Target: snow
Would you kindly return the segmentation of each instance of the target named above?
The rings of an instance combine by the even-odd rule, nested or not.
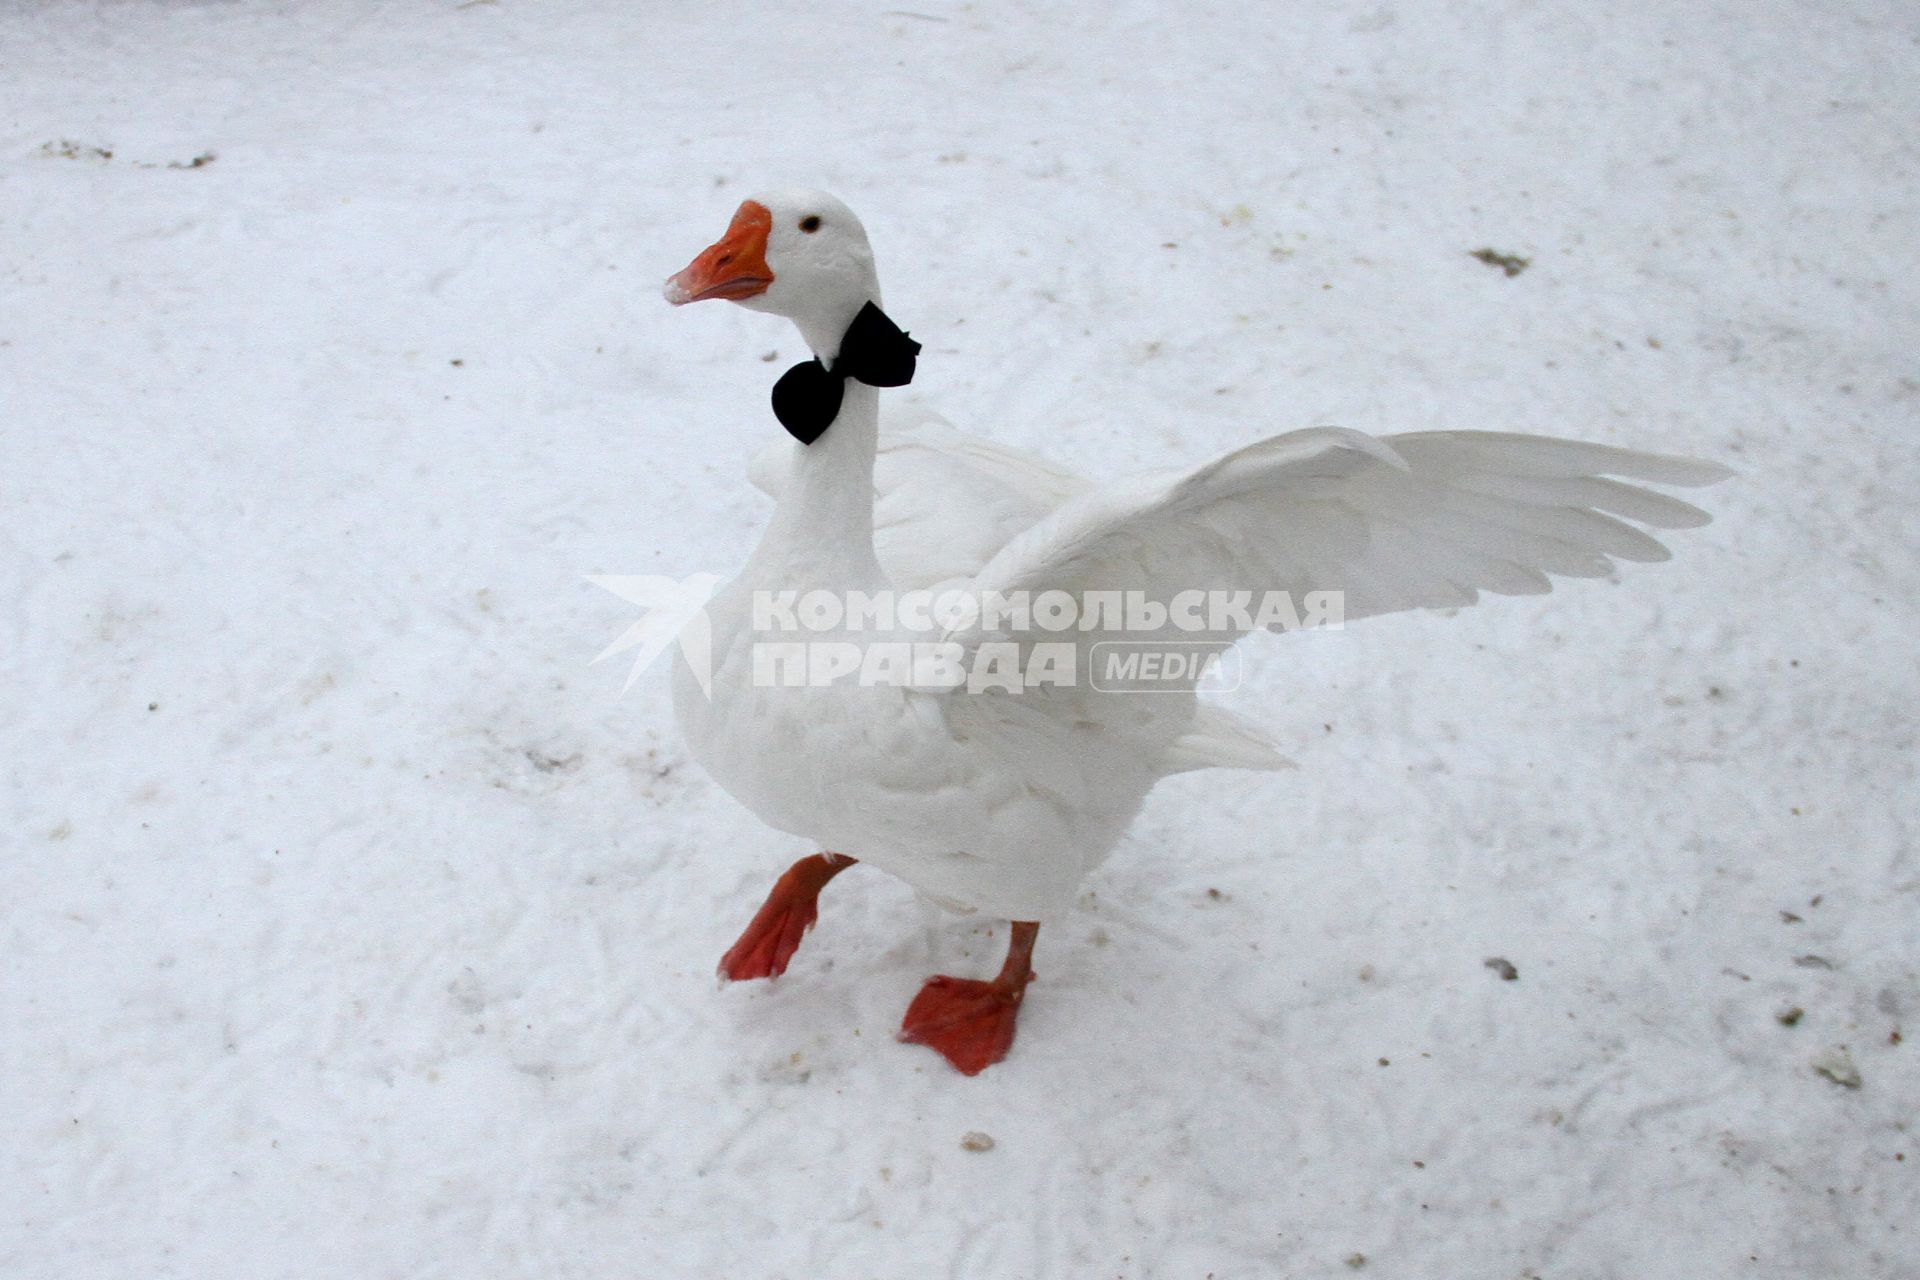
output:
[[[1520,4],[1106,7],[339,2],[13,6],[0,13],[0,217],[8,231],[0,341],[0,660],[8,841],[0,921],[0,1272],[9,1277],[1689,1277],[1910,1277],[1920,1268],[1916,1064],[1915,795],[1916,463],[1915,23],[1905,6]],[[633,619],[585,575],[723,571],[742,559],[768,509],[740,471],[773,430],[765,388],[800,351],[781,323],[720,304],[668,310],[657,283],[711,239],[752,189],[795,181],[834,188],[863,213],[880,251],[889,311],[928,346],[914,390],[964,426],[1100,476],[1198,458],[1292,426],[1527,429],[1716,458],[1743,473],[1703,497],[1718,519],[1619,581],[1257,645],[1233,706],[1283,729],[1297,773],[1188,775],[1164,786],[1069,922],[1045,931],[1013,1056],[971,1081],[890,1034],[926,974],[991,972],[1005,928],[938,914],[877,872],[843,876],[786,978],[716,991],[712,966],[798,845],[761,828],[683,758],[658,674],[619,698],[624,669],[588,661]],[[1532,260],[1513,278],[1468,256],[1483,247]]]

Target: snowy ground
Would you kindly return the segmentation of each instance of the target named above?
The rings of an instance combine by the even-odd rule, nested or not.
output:
[[[1034,5],[316,3],[14,5],[0,13],[0,544],[6,855],[0,913],[0,1275],[38,1277],[1542,1277],[1909,1277],[1920,1273],[1920,1067],[1897,1033],[1920,1022],[1914,749],[1919,367],[1915,24],[1910,6],[1505,4],[1119,5],[1085,18]],[[1004,936],[928,910],[877,872],[845,876],[787,979],[716,991],[712,966],[796,844],[761,828],[684,759],[657,675],[620,700],[620,668],[587,662],[631,617],[583,574],[722,571],[741,559],[767,509],[739,472],[772,431],[765,387],[799,348],[784,324],[720,305],[670,312],[656,292],[753,188],[793,180],[836,188],[873,228],[893,313],[929,345],[915,389],[964,425],[1097,474],[1196,458],[1290,426],[1518,428],[1708,456],[1741,468],[1670,564],[1444,618],[1418,615],[1259,646],[1236,706],[1284,727],[1300,772],[1186,777],[1162,789],[1070,923],[1047,931],[1013,1057],[972,1081],[889,1035],[925,974],[990,968]],[[1839,1045],[1860,1074],[1846,1089],[1809,1065]],[[1483,246],[1532,259],[1514,278],[1467,256]]]

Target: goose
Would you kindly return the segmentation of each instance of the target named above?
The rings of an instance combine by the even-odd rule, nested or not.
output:
[[[1659,562],[1670,553],[1646,531],[1703,526],[1706,512],[1649,486],[1703,486],[1732,474],[1714,463],[1542,436],[1438,430],[1380,437],[1330,426],[1288,431],[1191,467],[1093,483],[1037,457],[963,433],[924,408],[881,416],[881,389],[911,380],[920,346],[885,314],[870,238],[851,208],[824,191],[782,188],[743,201],[722,237],[664,283],[673,305],[716,299],[791,320],[814,356],[778,379],[772,405],[787,434],[753,461],[749,477],[777,500],[756,548],[705,606],[709,662],[698,672],[682,651],[672,679],[675,715],[693,756],[718,784],[766,823],[820,850],[787,867],[718,968],[725,982],[780,976],[815,922],[824,886],[858,862],[884,869],[942,906],[1012,922],[1005,962],[994,978],[931,976],[908,1006],[898,1038],[933,1049],[966,1076],[1004,1059],[1011,1047],[1041,925],[1066,913],[1161,778],[1203,768],[1280,769],[1291,765],[1265,730],[1199,695],[1205,663],[1161,681],[1099,681],[1099,645],[1200,640],[1222,651],[1247,632],[1300,625],[1284,611],[1190,610],[1184,632],[1157,611],[1184,590],[1243,588],[1297,598],[1339,592],[1346,622],[1395,611],[1470,606],[1483,594],[1544,594],[1555,577],[1605,577],[1618,561]],[[976,602],[1050,597],[1081,608],[1069,628],[1042,613],[958,607],[938,618],[901,612],[884,640],[856,614],[821,607],[804,640],[861,658],[798,678],[764,655],[794,641],[792,600],[853,600],[940,589]],[[865,660],[903,635],[959,658],[959,666],[870,680]],[[1079,679],[975,681],[982,656],[1028,658],[1049,646],[1078,667]]]

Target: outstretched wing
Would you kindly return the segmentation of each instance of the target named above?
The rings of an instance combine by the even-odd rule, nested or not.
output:
[[[1003,546],[1063,504],[1093,487],[1087,480],[1035,456],[963,433],[930,410],[910,405],[884,415],[875,469],[875,548],[882,567],[897,588],[916,589],[975,575]],[[783,439],[756,455],[747,473],[753,484],[777,498],[784,488],[794,451],[804,447]]]
[[[1716,482],[1731,473],[1712,463],[1550,438],[1501,433],[1433,432],[1378,438],[1346,429],[1316,428],[1287,433],[1237,451],[1193,470],[1139,477],[1084,493],[1010,541],[981,569],[973,584],[981,597],[1064,590],[1083,599],[1092,591],[1130,591],[1165,605],[1184,591],[1286,592],[1297,606],[1314,592],[1342,592],[1346,620],[1403,610],[1471,605],[1481,593],[1536,594],[1551,590],[1550,576],[1597,577],[1611,574],[1615,560],[1659,561],[1670,553],[1635,523],[1662,530],[1707,524],[1707,513],[1645,485],[1694,486]],[[1065,639],[1060,634],[992,632],[977,626],[949,636],[971,646],[995,639]],[[1192,639],[1230,641],[1244,628],[1229,622]],[[1083,646],[1118,637],[1105,627],[1073,636]]]

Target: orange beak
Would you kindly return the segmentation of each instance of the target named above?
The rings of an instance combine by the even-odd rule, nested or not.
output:
[[[687,267],[667,280],[663,295],[674,305],[716,298],[739,301],[765,292],[775,278],[764,257],[773,222],[768,208],[751,199],[742,203],[723,237],[696,257]]]

